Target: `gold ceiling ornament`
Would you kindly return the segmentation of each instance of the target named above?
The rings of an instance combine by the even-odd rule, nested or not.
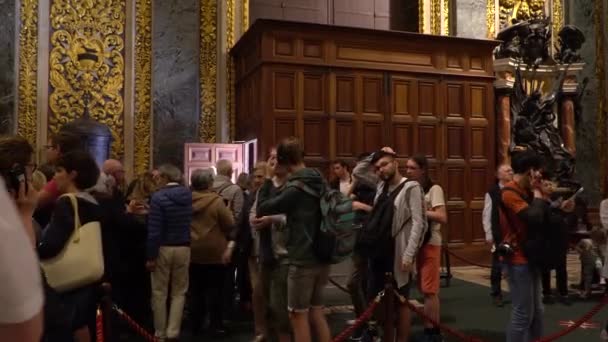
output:
[[[201,106],[199,128],[199,137],[202,142],[213,143],[216,141],[216,116],[217,102],[216,98],[217,74],[217,0],[201,0],[200,5],[200,64],[199,68],[200,88],[200,100]]]
[[[123,153],[123,137],[124,123],[123,119],[124,101],[123,97],[124,79],[124,46],[125,0],[52,0],[50,14],[52,31],[50,44],[51,50],[49,62],[50,93],[49,98],[49,129],[52,133],[56,132],[65,124],[81,116],[85,111],[85,105],[93,119],[109,127],[113,140],[110,157],[120,159]],[[90,95],[90,101],[84,102],[86,92]]]
[[[487,0],[486,19],[487,34],[487,38],[491,39],[495,39],[496,35],[496,22],[495,18],[496,12],[496,0]]]
[[[242,34],[243,34],[248,30],[250,23],[249,4],[249,0],[242,0],[242,16],[241,20],[242,28]]]
[[[149,170],[151,135],[151,43],[151,15],[152,13],[151,0],[136,0],[136,32],[135,55],[135,108],[134,141],[135,145],[134,154],[134,169],[136,174],[140,174]]]
[[[431,14],[430,12],[431,20],[431,34],[438,35],[442,34],[441,33],[441,0],[431,0]]]
[[[447,36],[449,36],[450,32],[449,23],[449,11],[450,1],[448,0],[443,0],[443,34]]]
[[[545,17],[545,0],[499,0],[499,30],[510,26],[515,21],[534,19],[541,19]]]
[[[608,195],[608,178],[607,158],[608,150],[608,138],[606,134],[607,126],[606,117],[608,113],[606,105],[606,76],[604,63],[595,63],[595,71],[598,82],[598,90],[599,96],[597,105],[596,130],[598,144],[597,149],[598,149],[600,181],[600,188],[601,198],[606,198]],[[594,1],[593,19],[595,35],[595,61],[603,61],[605,55],[604,38],[604,23],[603,16],[604,10],[603,1]]]
[[[19,57],[18,104],[17,133],[28,140],[31,145],[36,146],[37,126],[37,64],[38,32],[38,0],[21,0],[20,5]]]
[[[236,25],[235,21],[236,5],[235,0],[227,0],[227,22],[226,49],[227,47],[226,56],[226,70],[227,74],[226,91],[226,107],[228,115],[229,133],[229,137],[231,141],[234,140],[235,132],[235,67],[233,58],[230,54],[230,49],[235,45],[235,31]]]
[[[419,33],[424,33],[424,24],[425,20],[424,15],[424,10],[425,0],[419,0],[418,4],[419,16]]]

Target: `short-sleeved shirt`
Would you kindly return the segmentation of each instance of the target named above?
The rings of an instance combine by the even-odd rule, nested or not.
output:
[[[502,191],[502,202],[506,211],[501,209],[499,213],[500,224],[503,235],[503,240],[515,245],[515,250],[513,255],[510,260],[511,263],[517,265],[527,264],[528,262],[524,255],[522,243],[526,239],[527,231],[527,225],[519,218],[518,214],[522,211],[528,208],[529,204],[523,196],[530,196],[527,191],[521,188],[514,180],[505,184],[503,188],[511,188],[517,191],[517,193],[513,191]]]
[[[0,182],[0,205],[3,209],[0,214],[0,271],[0,317],[0,324],[11,324],[24,322],[31,319],[41,310],[43,303],[43,292],[39,266],[33,247],[27,235],[13,202],[9,197],[3,182]]]
[[[427,210],[430,210],[441,206],[445,206],[445,202],[443,190],[440,185],[434,184],[424,196]],[[431,237],[428,244],[436,246],[442,246],[441,223],[437,222],[432,222],[430,227],[431,231]]]

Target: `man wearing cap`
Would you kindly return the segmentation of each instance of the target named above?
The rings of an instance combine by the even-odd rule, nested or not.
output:
[[[384,283],[384,275],[388,272],[392,273],[397,289],[402,296],[408,297],[412,276],[415,271],[415,259],[422,245],[427,227],[425,209],[423,189],[418,182],[407,179],[400,174],[398,167],[397,154],[389,147],[385,147],[367,158],[369,164],[360,163],[353,172],[355,177],[362,174],[369,174],[369,168],[373,166],[379,177],[379,181],[373,207],[357,201],[353,202],[353,209],[371,212],[373,217],[375,208],[379,208],[384,201],[394,197],[394,205],[392,221],[390,229],[392,246],[378,246],[378,249],[392,250],[393,253],[386,253],[386,255],[372,257],[370,263],[372,295],[379,292],[382,288]],[[397,342],[407,342],[410,331],[410,315],[409,308],[404,304],[399,307],[399,318],[397,326]]]

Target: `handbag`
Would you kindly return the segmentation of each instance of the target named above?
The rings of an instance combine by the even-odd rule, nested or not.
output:
[[[40,262],[49,284],[52,288],[59,292],[65,292],[91,284],[101,279],[104,273],[104,263],[101,230],[101,226],[99,221],[92,221],[81,226],[78,208],[78,202],[74,194],[65,194],[70,200],[74,209],[74,230],[63,249],[56,257]]]

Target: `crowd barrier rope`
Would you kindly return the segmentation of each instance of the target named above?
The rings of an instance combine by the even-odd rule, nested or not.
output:
[[[338,335],[332,339],[332,342],[341,342],[345,340],[350,337],[353,333],[365,323],[370,320],[376,308],[381,302],[385,292],[383,290],[372,300],[365,311],[356,319],[354,324],[347,328],[342,332]]]
[[[112,307],[113,311],[117,313],[119,317],[129,325],[132,329],[136,333],[147,341],[150,342],[159,342],[159,339],[151,334],[142,327],[126,313],[115,304]]]
[[[492,267],[491,265],[481,264],[461,256],[457,254],[450,250],[447,246],[443,246],[443,249],[450,255],[457,259],[473,266],[477,266],[478,267],[491,269]]]
[[[99,342],[104,342],[104,332],[103,315],[102,311],[100,307],[98,307],[96,313],[96,341]]]

